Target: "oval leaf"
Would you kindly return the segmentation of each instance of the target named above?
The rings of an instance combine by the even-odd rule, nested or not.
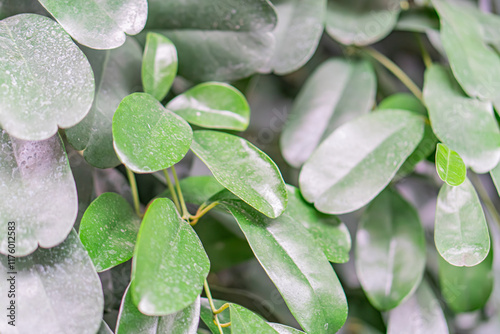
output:
[[[151,95],[143,93],[133,93],[122,100],[113,118],[112,130],[115,150],[119,158],[128,168],[137,173],[151,173],[168,168],[178,162],[186,155],[192,140],[192,131],[190,126],[180,117],[165,108],[155,99]]]
[[[250,108],[244,95],[235,88],[227,84],[215,82],[210,82],[197,85],[172,100],[167,104],[166,108],[176,113],[192,124],[207,128],[236,130],[243,131],[248,127],[250,114]]]
[[[422,138],[424,129],[424,119],[408,111],[396,110],[382,110],[361,117],[340,127],[331,134],[318,148],[303,167],[299,177],[300,189],[305,199],[310,202],[314,202],[317,209],[322,212],[333,214],[346,213],[360,208],[368,203],[381,191],[386,187],[406,159],[414,150]]]
[[[391,190],[386,190],[379,195],[370,205],[365,212],[358,228],[356,239],[356,271],[362,287],[371,303],[379,310],[388,310],[394,308],[411,295],[418,286],[422,278],[426,260],[425,235],[416,210],[398,194]]]
[[[231,303],[229,306],[230,311],[231,329],[231,333],[238,334],[253,334],[257,333],[262,334],[275,334],[279,333],[276,331],[260,317],[247,309],[239,305]]]
[[[12,136],[26,140],[41,140],[48,139],[56,133],[59,127],[66,128],[73,126],[82,120],[90,109],[94,95],[94,82],[91,68],[85,56],[73,42],[68,34],[55,22],[49,18],[33,14],[20,14],[0,21],[0,124]]]
[[[142,314],[159,316],[171,314],[182,310],[194,302],[201,292],[204,280],[208,274],[210,267],[210,263],[201,243],[191,226],[180,218],[173,203],[168,199],[160,198],[153,201],[146,212],[140,229],[135,248],[133,261],[131,290],[134,302]]]
[[[141,221],[127,201],[122,197],[115,193],[104,193],[91,203],[82,218],[80,225],[79,235],[82,242],[86,248],[98,272],[104,271],[129,260],[133,254],[135,244]]]
[[[467,178],[460,186],[454,187],[444,184],[441,189],[438,195],[435,220],[435,226],[434,237],[437,250],[446,261],[455,266],[475,266],[485,259],[490,249],[490,239],[487,225],[481,204],[474,188]]]
[[[435,159],[437,172],[440,178],[450,186],[457,186],[461,184],[465,181],[466,177],[466,167],[462,159],[458,153],[448,148],[446,145],[439,143],[437,146],[436,155]]]
[[[215,178],[225,187],[237,196],[259,211],[272,218],[278,217],[284,211],[287,204],[287,191],[280,172],[276,165],[266,154],[244,139],[239,137],[220,132],[204,130],[206,131],[195,131],[191,148],[194,153],[203,161],[212,172]],[[245,179],[240,177],[246,175]]]

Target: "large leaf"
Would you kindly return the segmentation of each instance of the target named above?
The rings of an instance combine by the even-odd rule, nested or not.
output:
[[[430,119],[434,132],[439,139],[451,149],[457,152],[468,166],[480,173],[487,172],[496,166],[500,158],[500,132],[494,116],[491,103],[469,98],[464,94],[453,78],[450,72],[440,65],[434,65],[425,72],[424,97],[429,113]]]
[[[141,313],[134,304],[131,291],[129,285],[123,297],[118,316],[116,334],[195,334],[198,326],[200,311],[200,299],[199,297],[190,305],[178,312],[161,317],[153,316],[148,316]]]
[[[347,303],[342,287],[333,269],[317,243],[299,221],[292,216],[285,213],[277,219],[271,219],[257,212],[241,201],[237,200],[226,200],[225,205],[235,218],[246,237],[254,253],[266,272],[280,292],[295,318],[307,332],[316,333],[336,333],[343,325],[347,316]]]
[[[376,112],[363,116],[340,127],[331,134],[317,149],[303,167],[299,177],[300,189],[305,199],[310,202],[314,202],[317,209],[322,212],[334,214],[344,213],[356,210],[370,202],[378,193],[384,189],[406,159],[414,150],[422,138],[424,130],[424,123],[423,118],[407,111],[397,110],[381,110]]]
[[[444,144],[437,144],[436,157],[435,159],[436,163],[436,169],[439,176],[444,182],[451,186],[457,186],[461,184],[465,181],[466,177],[466,167],[462,159],[458,154],[458,153],[450,149]]]
[[[195,131],[191,148],[194,153],[205,163],[219,183],[259,211],[272,218],[278,217],[284,211],[287,204],[287,191],[280,172],[275,164],[266,154],[244,139],[236,136],[220,132],[204,130],[205,131]]]
[[[274,37],[271,32],[274,28],[277,20],[276,13],[268,0],[213,0],[209,1],[199,0],[190,0],[179,2],[174,1],[150,0],[147,28],[166,35],[176,46],[179,57],[179,73],[186,78],[197,81],[230,81],[245,77],[265,68],[272,56],[274,47]]]
[[[192,138],[192,131],[190,126],[179,116],[166,109],[155,99],[151,95],[144,93],[133,93],[122,100],[113,118],[112,130],[115,150],[119,158],[128,168],[137,173],[150,173],[168,168],[181,160],[186,154],[191,144]]]
[[[207,128],[236,130],[243,131],[248,127],[250,115],[250,108],[244,95],[234,87],[227,84],[215,82],[210,82],[197,85],[172,100],[167,104],[166,108],[178,114],[192,124]]]
[[[91,68],[85,56],[73,42],[68,34],[55,22],[49,18],[33,14],[20,14],[0,21],[0,123],[5,130],[15,137],[26,140],[44,140],[54,135],[59,127],[66,128],[70,127],[81,121],[89,111],[94,97],[94,82]]]
[[[0,255],[0,289],[5,292],[0,295],[1,304],[6,306],[10,304],[10,300],[15,300],[17,315],[14,327],[6,323],[8,319],[5,314],[0,322],[0,333],[5,334],[32,333],[49,334],[95,334],[100,328],[104,304],[100,280],[85,249],[79,241],[77,234],[73,231],[61,245],[50,249],[40,249],[31,255],[16,259],[14,263],[5,256]],[[15,299],[9,299],[7,293],[11,283],[6,279],[15,276]]]
[[[141,84],[141,50],[137,42],[131,38],[127,38],[126,42],[119,48],[105,51],[83,48],[92,66],[96,82],[95,98],[91,110],[83,120],[75,126],[66,130],[66,136],[71,145],[78,150],[83,151],[84,158],[92,165],[101,168],[110,168],[118,166],[120,162],[116,155],[113,147],[112,126],[113,116],[122,99],[137,90]]]
[[[443,185],[438,195],[435,219],[435,226],[434,237],[437,250],[446,261],[455,266],[475,266],[485,259],[490,249],[490,240],[487,225],[481,204],[475,190],[470,181],[467,179],[459,186],[454,187],[446,184]]]
[[[16,256],[24,256],[34,251],[39,246],[46,248],[53,247],[64,241],[71,230],[77,216],[78,208],[78,202],[75,184],[63,144],[57,134],[45,141],[26,141],[10,137],[4,130],[0,130],[0,199],[0,227],[3,231],[7,231],[8,222],[13,221],[16,225]],[[8,242],[7,233],[0,233],[0,252],[8,255]]]
[[[79,235],[82,242],[86,248],[98,272],[106,270],[111,268],[130,259],[133,254],[135,243],[141,220],[136,214],[128,202],[122,197],[115,193],[104,193],[95,200],[91,204],[86,211],[81,221]]]
[[[307,160],[318,145],[339,126],[359,116],[368,112],[373,105],[376,91],[376,78],[372,67],[368,61],[349,61],[342,59],[332,59],[322,64],[306,82],[294,103],[281,137],[281,149],[284,157],[288,163],[295,167],[299,167]]]
[[[366,210],[358,228],[356,239],[356,272],[361,284],[371,303],[379,310],[387,310],[392,309],[398,305],[415,291],[421,281],[426,261],[425,235],[416,210],[398,194],[391,190],[386,190],[375,199]]]
[[[161,316],[178,312],[194,302],[201,292],[204,280],[208,274],[210,267],[210,263],[201,243],[191,226],[180,218],[173,203],[169,199],[159,198],[151,203],[144,217],[139,233],[134,253],[131,289],[134,302],[142,314]]]
[[[276,331],[260,317],[247,309],[239,305],[231,303],[229,304],[231,324],[231,333],[236,334],[252,334],[256,333],[263,334],[275,334],[279,333]]]
[[[86,46],[97,49],[110,49],[119,47],[125,42],[126,38],[125,33],[132,35],[139,33],[144,28],[147,18],[147,0],[127,0],[123,1],[103,0],[74,0],[70,1],[48,0],[38,0],[74,39]]]
[[[326,31],[331,37],[344,44],[365,45],[375,43],[389,34],[395,26],[400,10],[400,0],[329,0],[326,21]]]

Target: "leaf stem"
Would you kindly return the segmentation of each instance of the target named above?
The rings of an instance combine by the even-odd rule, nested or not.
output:
[[[480,198],[485,205],[490,215],[497,223],[500,227],[500,216],[489,196],[480,179],[475,173],[470,173],[470,179],[476,190]]]
[[[173,200],[176,207],[179,212],[181,212],[181,208],[179,202],[178,197],[171,180],[168,172],[165,168],[163,171],[164,173],[168,188]]]
[[[219,330],[220,334],[224,334],[221,324],[219,321],[218,317],[216,312],[217,310],[213,302],[212,296],[209,288],[207,280],[205,278],[204,282],[204,286],[205,292],[207,296],[212,312],[214,315],[214,322],[217,326]],[[230,324],[229,322],[228,324],[223,324],[226,326],[224,327],[228,327]]]
[[[188,211],[186,206],[180,185],[175,168],[175,166],[172,166],[171,168],[174,179],[175,184],[178,194],[180,205],[182,212],[182,218],[188,220],[188,222],[191,216]]]
[[[190,223],[191,225],[195,225],[198,221],[201,218],[208,212],[216,206],[220,204],[220,203],[216,201],[214,202],[213,202],[209,205],[202,204],[198,209],[195,215],[190,217],[192,218],[192,221]]]
[[[415,34],[417,41],[418,44],[421,51],[423,61],[426,67],[427,68],[431,67],[433,62],[432,63],[432,59],[425,46],[421,37],[418,33],[415,33]]]
[[[135,210],[137,215],[142,218],[142,214],[140,208],[140,203],[137,185],[135,177],[135,174],[129,168],[125,166],[127,173],[128,178],[132,193],[134,205]]]

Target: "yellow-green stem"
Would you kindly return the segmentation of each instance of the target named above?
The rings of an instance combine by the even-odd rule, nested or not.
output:
[[[485,205],[490,215],[496,222],[500,227],[500,216],[489,196],[480,179],[475,173],[470,173],[470,179],[474,186],[480,198]]]
[[[420,35],[417,33],[415,33],[416,38],[420,49],[421,51],[423,61],[427,69],[428,68],[432,66],[432,59],[425,46]]]
[[[178,194],[180,204],[182,212],[182,218],[188,220],[189,222],[190,215],[187,209],[182,192],[175,168],[173,165],[171,168],[174,179],[175,184]]]
[[[164,173],[168,188],[171,195],[174,203],[179,213],[181,212],[181,208],[179,202],[178,197],[170,178],[170,175],[169,175],[167,170],[165,168],[163,171]]]
[[[127,174],[132,193],[133,198],[134,206],[136,213],[139,217],[142,217],[142,214],[140,210],[140,203],[137,185],[135,177],[135,175],[127,166],[126,168]]]
[[[209,288],[207,280],[205,278],[204,282],[204,286],[205,292],[211,308],[212,312],[214,315],[214,321],[217,326],[219,330],[220,334],[224,334],[220,323],[216,312],[217,310],[213,302],[212,296]],[[230,324],[226,324],[224,325],[228,325]]]
[[[198,209],[196,215],[192,216],[191,215],[192,220],[190,223],[191,225],[195,225],[198,221],[201,218],[208,212],[216,206],[220,204],[220,203],[216,201],[207,206],[208,205],[202,204]]]

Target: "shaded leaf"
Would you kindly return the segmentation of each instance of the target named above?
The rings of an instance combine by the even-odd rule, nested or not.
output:
[[[46,16],[50,15],[37,0],[25,0],[21,1],[17,0],[0,0],[0,20],[10,16],[12,16],[23,13],[33,13]]]
[[[490,171],[490,175],[497,191],[500,197],[500,162],[495,168]]]
[[[430,30],[439,31],[440,26],[439,19],[437,14],[433,8],[421,7],[416,7],[402,12],[399,18],[395,28],[397,30],[425,33]]]
[[[113,334],[113,333],[105,321],[103,320],[101,323],[101,327],[100,327],[98,332],[96,333],[99,334]]]
[[[439,176],[446,183],[451,186],[457,186],[461,184],[465,181],[466,177],[466,167],[462,159],[458,153],[450,149],[444,144],[438,143],[437,146],[435,162],[436,162],[436,169]]]
[[[190,176],[179,181],[179,185],[180,185],[183,196],[186,202],[191,203],[197,205],[201,205],[209,200],[213,196],[224,189],[226,189],[212,176]],[[170,195],[168,189],[159,197],[169,197]]]
[[[229,306],[230,311],[231,327],[231,333],[238,334],[252,334],[256,333],[263,334],[274,334],[278,333],[268,324],[260,317],[255,314],[247,309],[239,305],[231,303]]]

